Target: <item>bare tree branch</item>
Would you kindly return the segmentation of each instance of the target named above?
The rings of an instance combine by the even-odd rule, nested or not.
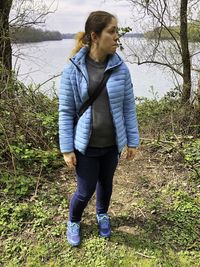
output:
[[[183,76],[183,74],[172,66],[172,65],[165,63],[157,61],[151,61],[153,60],[148,61],[148,60],[141,62],[138,60],[138,65],[147,64],[153,64],[165,66],[169,68],[181,76]]]

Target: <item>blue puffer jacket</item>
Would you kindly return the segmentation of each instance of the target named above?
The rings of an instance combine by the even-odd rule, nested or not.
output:
[[[59,141],[61,153],[74,151],[74,147],[84,155],[88,144],[92,128],[92,111],[90,105],[88,108],[80,118],[75,128],[73,128],[73,118],[75,114],[79,109],[82,103],[86,101],[89,98],[88,89],[89,80],[87,70],[85,63],[85,56],[88,50],[88,47],[82,47],[64,68],[60,81],[59,96]],[[106,86],[109,99],[110,108],[116,132],[116,140],[118,147],[118,151],[121,152],[124,146],[135,147],[139,146],[139,136],[134,97],[133,87],[129,70],[125,63],[117,53],[110,56],[105,71],[111,68],[113,69],[112,73],[107,82]]]

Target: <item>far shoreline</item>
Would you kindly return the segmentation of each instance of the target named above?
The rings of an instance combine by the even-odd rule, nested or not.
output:
[[[75,40],[75,35],[77,34],[62,34],[62,39],[58,38],[60,39],[51,39],[37,40],[33,41],[35,40],[25,41],[15,41],[11,40],[11,43],[14,44],[23,44],[34,43],[38,43],[48,41],[61,41],[66,39]],[[129,37],[138,38],[144,38],[144,34],[140,33],[132,33],[134,34],[128,33],[130,34],[126,34],[122,37],[125,38],[131,38]]]

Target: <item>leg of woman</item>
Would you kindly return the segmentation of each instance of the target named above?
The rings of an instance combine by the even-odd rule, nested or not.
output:
[[[96,187],[96,212],[97,214],[102,213],[107,213],[109,206],[110,200],[112,193],[112,186],[114,173],[116,169],[119,160],[119,156],[118,152],[117,147],[113,146],[114,147],[105,148],[105,153],[100,159],[100,165],[99,176]]]
[[[75,222],[80,221],[84,210],[87,205],[88,202],[92,196],[95,191],[96,185],[98,179],[99,171],[99,158],[94,156],[93,157],[89,156],[89,154],[84,155],[77,150],[75,150],[75,152],[77,160],[76,170],[77,184],[77,188],[70,201],[70,206],[69,217],[70,221]]]

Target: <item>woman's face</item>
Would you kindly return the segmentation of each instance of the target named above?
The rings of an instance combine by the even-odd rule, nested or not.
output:
[[[119,39],[118,31],[117,20],[114,18],[112,18],[111,22],[105,27],[101,33],[100,37],[98,36],[96,36],[96,40],[95,41],[97,45],[97,48],[102,52],[106,54],[114,54],[115,51],[118,46],[117,42]]]

